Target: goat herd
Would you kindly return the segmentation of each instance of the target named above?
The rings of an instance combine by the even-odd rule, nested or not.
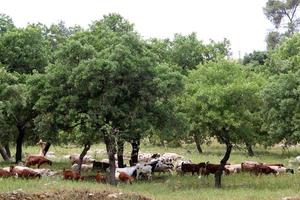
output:
[[[134,179],[144,179],[151,180],[155,172],[159,173],[168,173],[172,174],[176,172],[178,174],[184,175],[185,173],[189,173],[206,176],[210,174],[215,174],[219,168],[219,164],[212,164],[208,162],[202,162],[197,164],[193,163],[189,160],[184,160],[183,157],[175,153],[166,153],[161,156],[159,154],[141,153],[139,156],[139,163],[133,166],[121,168],[116,167],[116,180],[123,182],[129,183],[131,184]],[[52,176],[57,175],[69,180],[81,180],[93,178],[95,181],[105,183],[107,178],[105,174],[109,169],[108,159],[104,159],[100,161],[97,161],[88,156],[84,157],[82,166],[81,167],[81,171],[86,172],[96,172],[96,175],[90,176],[81,176],[79,168],[79,154],[75,155],[70,155],[69,158],[72,164],[71,169],[64,169],[61,171],[54,171],[47,169],[40,169],[40,166],[44,164],[52,165],[52,161],[41,155],[32,155],[27,157],[25,165],[19,165],[1,168],[0,169],[0,177],[9,177],[11,176],[28,178],[32,177],[36,177],[40,178],[44,176]],[[233,173],[249,172],[256,175],[267,174],[272,174],[276,175],[286,173],[294,173],[293,169],[284,167],[284,164],[275,164],[261,163],[253,161],[246,161],[240,164],[226,164],[223,170],[226,175],[235,174]],[[37,168],[31,168],[29,167],[37,165]],[[117,161],[115,166],[118,166]]]

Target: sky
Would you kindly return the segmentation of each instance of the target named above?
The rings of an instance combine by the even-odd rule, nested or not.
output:
[[[111,13],[118,13],[135,25],[135,30],[139,32],[145,39],[153,37],[160,38],[173,38],[175,33],[180,33],[185,35],[196,32],[199,39],[206,43],[211,39],[217,41],[221,41],[225,38],[229,39],[231,43],[231,50],[235,59],[241,57],[246,53],[250,53],[254,50],[266,50],[265,37],[268,31],[272,29],[272,25],[266,18],[263,13],[263,8],[267,0],[84,0],[0,0],[0,12],[9,15],[13,20],[16,26],[23,27],[30,23],[35,23],[40,22],[49,25],[53,23],[57,23],[61,20],[65,22],[67,26],[72,26],[76,24],[86,28],[95,20],[101,19],[103,15]]]

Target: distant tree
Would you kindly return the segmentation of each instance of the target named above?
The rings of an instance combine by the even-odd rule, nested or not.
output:
[[[287,34],[290,36],[298,30],[299,22],[300,18],[297,15],[297,9],[300,3],[300,1],[298,0],[284,0],[286,1],[280,0],[268,0],[265,7],[264,8],[264,12],[268,19],[273,23],[276,28],[280,28],[282,24],[286,29],[287,27]]]
[[[198,66],[196,70],[191,71],[186,80],[185,91],[182,102],[182,112],[185,112],[192,123],[198,128],[200,133],[207,133],[212,137],[216,137],[219,142],[226,145],[226,152],[220,163],[220,167],[218,171],[215,175],[215,185],[217,188],[221,187],[221,179],[222,171],[230,156],[233,144],[245,143],[245,138],[251,138],[251,135],[255,134],[254,122],[260,100],[258,94],[262,82],[256,74],[243,71],[242,66],[232,62],[222,60],[217,62],[209,62],[203,65]]]
[[[0,13],[0,36],[9,31],[15,28],[15,26],[12,19],[8,15]]]
[[[253,51],[253,53],[247,54],[244,56],[243,63],[243,65],[251,64],[255,66],[260,65],[264,65],[266,60],[268,57],[267,52],[261,51]]]
[[[277,31],[271,31],[271,33],[270,31],[266,37],[267,49],[269,51],[270,51],[276,48],[277,45],[279,44],[283,37],[283,35],[282,35]]]
[[[274,51],[269,54],[269,59],[266,60],[265,67],[266,71],[268,71],[270,75],[279,74],[281,73],[296,72],[300,69],[299,67],[300,55],[299,51],[300,47],[300,36],[299,34],[295,34],[290,38],[288,38],[281,43]]]
[[[267,49],[270,50],[274,49],[280,42],[280,41],[286,37],[291,37],[294,33],[298,32],[299,25],[300,23],[300,19],[298,15],[297,16],[297,12],[300,2],[299,0],[268,0],[265,7],[264,8],[264,13],[268,19],[272,22],[277,30],[269,32],[266,38],[267,45]]]

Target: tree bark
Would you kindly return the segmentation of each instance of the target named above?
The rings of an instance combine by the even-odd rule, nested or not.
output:
[[[81,172],[81,168],[83,161],[84,156],[85,156],[90,148],[90,144],[86,144],[85,143],[84,148],[81,154],[80,153],[79,160],[78,171]]]
[[[11,152],[9,146],[9,144],[5,144],[4,147],[8,157],[9,157],[10,160],[11,157]]]
[[[124,140],[120,140],[122,139],[118,140],[117,145],[117,153],[118,163],[118,167],[121,168],[125,167],[124,162],[123,154],[124,152],[124,142],[125,144]]]
[[[45,157],[51,145],[51,143],[47,142],[46,143],[46,144],[43,150],[43,154]]]
[[[22,159],[22,146],[25,134],[25,127],[23,126],[19,126],[17,127],[18,129],[18,137],[16,143],[16,153],[15,157],[16,159],[16,163],[20,162]]]
[[[138,157],[140,142],[139,140],[135,140],[131,142],[132,147],[131,158],[130,162],[130,166],[132,166],[138,163]]]
[[[250,143],[246,143],[247,150],[248,152],[248,156],[253,157],[254,156],[254,152],[252,148],[252,145]]]
[[[231,152],[232,148],[232,144],[231,144],[229,139],[225,136],[224,136],[222,140],[223,140],[226,145],[226,152],[224,156],[220,162],[220,164],[219,168],[215,174],[215,187],[217,188],[221,188],[221,178],[223,171],[225,168],[225,166],[230,157]]]
[[[197,133],[194,133],[194,139],[196,146],[197,149],[200,155],[201,153],[202,155],[203,151],[200,144],[201,142],[199,137]]]
[[[0,146],[0,153],[4,161],[9,161],[9,158],[5,149],[3,146]]]
[[[115,163],[115,156],[116,150],[115,139],[111,136],[106,134],[104,137],[104,141],[106,145],[106,148],[109,160],[109,173],[107,177],[107,179],[108,183],[112,185],[116,185],[117,183],[115,177],[116,166]]]

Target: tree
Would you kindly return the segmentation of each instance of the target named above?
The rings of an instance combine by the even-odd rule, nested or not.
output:
[[[300,81],[299,76],[300,70],[299,66],[300,56],[299,52],[300,46],[300,35],[295,33],[292,37],[287,39],[274,50],[270,55],[270,57],[265,67],[268,72],[269,78],[268,82],[261,92],[261,94],[263,101],[263,108],[262,112],[263,120],[263,130],[268,133],[269,137],[268,141],[269,141],[268,145],[272,145],[283,141],[287,145],[299,143],[299,128],[297,124],[299,121],[299,85]]]
[[[299,66],[300,56],[299,52],[300,46],[300,36],[299,34],[295,34],[290,38],[288,38],[281,43],[274,51],[269,54],[269,58],[266,62],[264,67],[267,72],[271,75],[283,73],[296,72],[299,70]]]
[[[284,1],[280,0],[268,0],[265,7],[264,8],[264,12],[268,19],[274,24],[277,29],[281,27],[282,23],[287,29],[287,35],[290,36],[294,34],[298,29],[300,17],[297,17],[297,9],[300,3],[300,1],[298,0],[288,0]]]
[[[0,13],[0,36],[9,31],[15,28],[15,26],[12,19],[8,15]]]
[[[229,41],[225,39],[223,42],[219,43],[212,41],[207,45],[203,44],[203,42],[198,40],[196,33],[191,33],[190,35],[184,36],[179,34],[175,34],[174,39],[171,44],[170,55],[172,64],[176,64],[185,70],[190,70],[195,68],[198,64],[202,64],[206,61],[213,60],[219,58],[223,58],[229,54],[228,45],[229,47]]]
[[[244,71],[240,65],[229,61],[221,60],[217,62],[209,62],[206,64],[198,66],[196,70],[192,70],[189,74],[186,80],[185,90],[182,101],[182,112],[185,112],[190,120],[190,123],[197,125],[200,132],[206,132],[212,137],[216,137],[219,142],[226,145],[226,151],[220,163],[220,167],[218,171],[215,175],[215,185],[217,188],[221,187],[221,179],[222,171],[230,156],[233,144],[244,143],[247,135],[249,136],[255,134],[255,131],[253,123],[259,102],[258,92],[260,88],[261,79],[255,74]]]
[[[43,38],[42,34],[40,30],[29,26],[24,29],[14,29],[0,37],[0,63],[4,65],[8,71],[12,72],[27,73],[31,73],[35,70],[39,71],[43,71],[45,66],[48,64],[48,51],[47,42]]]
[[[156,96],[155,95],[157,91],[153,80],[155,76],[153,59],[152,55],[144,41],[133,31],[128,32],[124,24],[125,31],[119,30],[118,27],[123,27],[124,20],[114,15],[95,23],[91,29],[92,34],[79,34],[83,37],[79,41],[89,41],[95,37],[97,38],[97,42],[90,43],[89,46],[73,41],[68,41],[66,47],[62,47],[60,56],[67,58],[47,67],[44,88],[40,95],[36,105],[36,109],[41,111],[46,116],[50,116],[50,121],[61,130],[68,128],[76,135],[80,135],[90,146],[93,142],[101,140],[96,138],[102,138],[106,146],[110,164],[109,183],[116,184],[115,179],[115,160],[114,156],[116,152],[117,142],[120,137],[135,138],[143,128],[141,124],[145,121],[144,113],[151,109]],[[97,51],[96,56],[92,53],[85,56],[88,49],[95,49],[91,52]],[[76,46],[76,51],[69,50]]]
[[[266,60],[268,57],[267,53],[263,51],[253,51],[253,53],[247,54],[244,56],[243,63],[243,65],[251,64],[255,66],[262,65],[264,65]]]
[[[267,49],[269,51],[270,51],[276,48],[277,45],[279,44],[283,37],[278,31],[271,31],[271,33],[270,31],[266,37]]]
[[[35,102],[35,97],[31,96],[28,87],[26,83],[26,75],[18,74],[17,73],[13,74],[7,72],[3,69],[1,69],[2,82],[1,83],[2,90],[0,92],[1,107],[2,115],[1,114],[2,121],[0,125],[3,130],[3,134],[7,134],[18,133],[15,137],[10,135],[7,139],[16,137],[16,163],[22,160],[22,146],[26,132],[32,131],[33,122],[33,118],[36,116],[36,112],[33,111],[33,106]]]
[[[300,111],[299,108],[300,107],[299,102],[300,92],[299,94],[300,78],[299,80],[300,70],[295,73],[289,72],[291,73],[277,75],[271,78],[265,88],[262,90],[263,108],[262,112],[264,117],[264,124],[263,128],[270,136],[268,140],[270,145],[282,142],[287,146],[292,144],[296,144],[300,141],[299,116]]]

